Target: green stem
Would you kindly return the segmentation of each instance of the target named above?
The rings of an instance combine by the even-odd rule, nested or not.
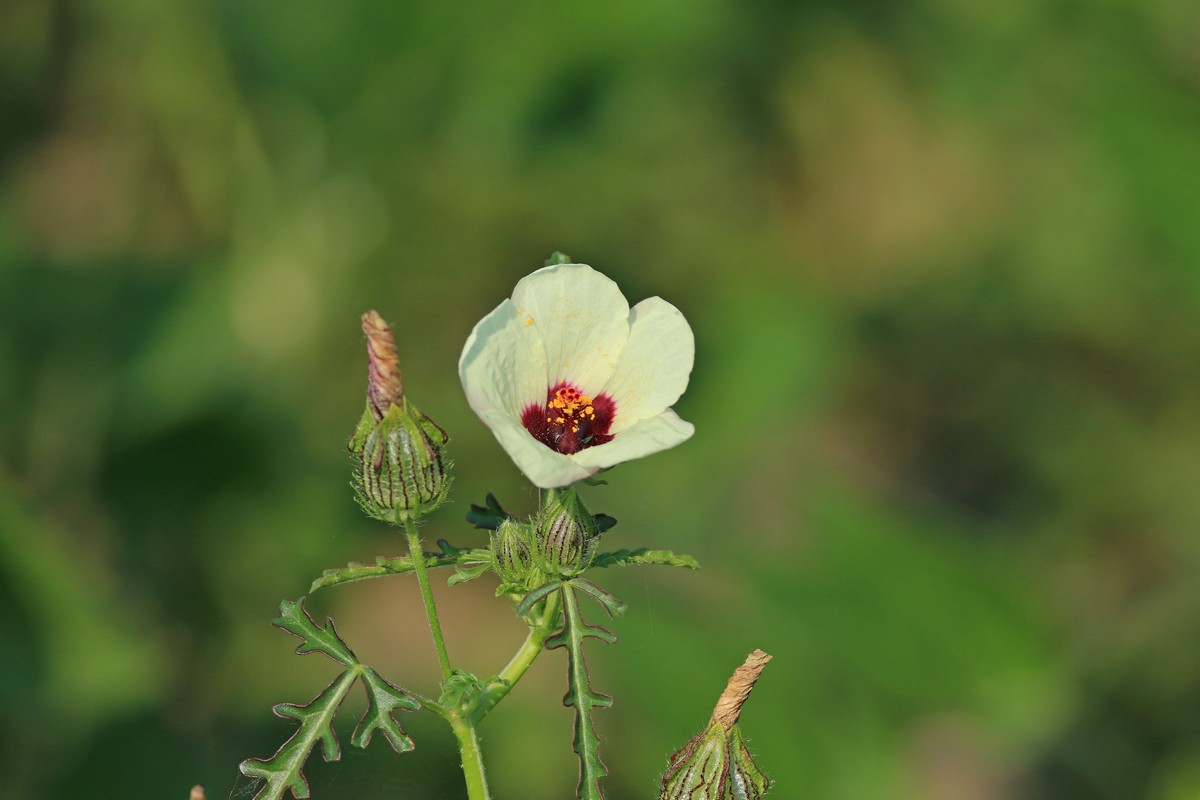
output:
[[[544,648],[544,643],[557,627],[560,616],[559,604],[560,592],[554,592],[542,605],[542,613],[538,622],[531,625],[529,632],[525,640],[509,662],[482,694],[471,719],[478,724],[515,686]]]
[[[404,522],[409,548],[433,640],[441,668],[443,681],[448,680],[451,676],[451,668],[427,572],[423,550],[415,523],[410,516],[405,516]]]
[[[458,743],[469,800],[490,800],[483,763],[475,726],[473,722],[454,714],[449,717],[449,721]]]

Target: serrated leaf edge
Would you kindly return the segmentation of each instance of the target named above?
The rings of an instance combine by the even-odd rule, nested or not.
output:
[[[410,554],[394,557],[377,557],[374,563],[351,562],[344,567],[326,569],[310,586],[310,593],[318,590],[348,583],[392,575],[410,574],[416,569]],[[491,556],[488,550],[480,548],[455,548],[441,539],[438,543],[443,551],[439,553],[424,553],[425,566],[430,569],[454,566],[472,568],[490,564]]]
[[[606,568],[614,566],[652,565],[680,567],[690,569],[699,569],[699,562],[693,557],[685,554],[681,555],[669,550],[654,550],[647,548],[625,549],[597,554],[589,568]]]
[[[339,761],[342,749],[331,723],[356,679],[361,679],[367,698],[367,707],[351,735],[351,744],[361,748],[368,747],[375,731],[380,730],[396,752],[401,753],[414,749],[415,744],[392,715],[397,710],[417,711],[421,706],[420,701],[408,691],[386,680],[372,668],[361,663],[337,632],[332,618],[326,617],[326,628],[318,627],[304,605],[305,597],[295,601],[283,600],[280,606],[280,616],[271,624],[302,640],[295,652],[301,655],[318,652],[348,667],[311,701],[304,705],[281,703],[274,706],[272,711],[279,717],[297,721],[300,725],[269,759],[249,758],[239,763],[239,770],[243,775],[265,781],[251,800],[280,800],[289,789],[297,800],[306,800],[311,794],[303,769],[318,742],[322,742],[322,755],[326,762]],[[317,715],[300,713],[317,705],[321,707]],[[273,767],[273,763],[283,756],[284,766]],[[333,654],[344,649],[344,659]],[[321,640],[331,638],[337,645]]]
[[[595,691],[591,686],[583,645],[585,639],[589,637],[612,643],[618,640],[616,636],[602,627],[588,624],[580,614],[575,581],[561,584],[563,603],[563,629],[546,640],[546,649],[566,648],[568,656],[568,690],[563,699],[563,706],[575,708],[573,747],[579,761],[579,781],[577,789],[578,800],[603,800],[604,796],[599,780],[609,773],[598,753],[599,740],[593,724],[592,709],[611,707],[612,697]]]
[[[250,758],[239,763],[239,771],[247,777],[263,779],[264,785],[254,796],[254,800],[280,800],[289,789],[297,800],[306,800],[310,795],[309,785],[303,769],[317,743],[322,742],[322,755],[326,762],[340,760],[341,752],[336,733],[332,727],[332,721],[357,676],[357,670],[349,669],[342,673],[305,706],[283,703],[277,705],[272,709],[277,716],[298,721],[300,725],[269,759]],[[290,710],[310,708],[319,703],[323,706],[314,726],[309,723],[314,717],[297,715]],[[282,757],[286,758],[286,767],[272,770],[272,763]],[[295,749],[295,754],[284,756],[289,749]]]
[[[295,651],[298,656],[318,652],[344,666],[351,666],[358,663],[357,658],[346,642],[341,638],[331,617],[326,617],[326,624],[324,628],[317,625],[305,606],[306,597],[301,597],[297,601],[283,600],[280,605],[280,616],[272,621],[272,625],[302,640]]]

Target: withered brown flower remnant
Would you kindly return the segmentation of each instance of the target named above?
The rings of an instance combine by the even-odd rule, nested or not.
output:
[[[362,329],[367,338],[367,344],[369,361],[368,374],[368,400],[377,420],[382,420],[391,405],[400,405],[403,397],[403,385],[393,333],[381,316],[374,310],[370,310],[362,315]]]
[[[773,657],[760,649],[756,649],[748,655],[743,665],[737,668],[729,680],[726,688],[720,697],[713,711],[712,720],[720,724],[728,732],[738,720],[741,709],[748,698],[765,666]]]

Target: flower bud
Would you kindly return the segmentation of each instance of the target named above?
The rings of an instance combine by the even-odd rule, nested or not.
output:
[[[670,758],[667,770],[663,777],[659,800],[724,800],[730,792],[735,800],[761,800],[772,784],[755,762],[744,742],[738,723],[740,712],[764,667],[773,657],[761,650],[754,650],[734,673],[718,701],[708,725]]]
[[[504,585],[529,589],[534,588],[528,585],[536,570],[534,559],[532,534],[527,527],[510,519],[505,519],[491,535],[490,542],[494,570]]]
[[[556,491],[544,506],[537,519],[536,540],[540,565],[547,574],[568,577],[580,574],[590,565],[594,554],[595,543],[599,536],[599,530],[594,518],[588,511],[573,488]]]
[[[445,500],[449,489],[449,462],[443,453],[449,435],[404,397],[394,341],[390,330],[377,313],[371,311],[363,315],[363,329],[367,337],[370,362],[366,409],[349,446],[355,460],[355,489],[358,502],[370,517],[393,523],[431,511]]]

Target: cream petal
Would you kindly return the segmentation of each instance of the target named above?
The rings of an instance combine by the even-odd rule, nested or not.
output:
[[[531,317],[545,345],[545,360],[549,382],[545,389],[562,379],[569,380],[586,394],[594,395],[606,384],[616,368],[629,333],[629,305],[615,282],[585,264],[568,264],[545,267],[522,279],[514,289],[512,300],[519,311]]]
[[[695,348],[693,332],[680,311],[669,303],[655,296],[638,303],[631,311],[629,338],[615,371],[602,391],[615,401],[616,413],[610,433],[620,433],[645,418],[655,416],[676,402],[686,388],[693,365]]]
[[[518,421],[499,410],[494,410],[482,415],[483,420],[491,429],[500,444],[517,466],[531,482],[542,488],[554,488],[564,486],[581,480],[596,472],[599,467],[586,467],[576,462],[573,457],[556,452],[535,439]]]
[[[490,409],[500,409],[519,419],[524,408],[531,403],[545,403],[548,377],[544,345],[533,320],[511,301],[506,299],[475,326],[464,347],[459,364],[460,379],[472,409],[482,418]]]
[[[592,472],[676,446],[691,437],[694,432],[694,426],[678,417],[673,410],[668,409],[657,415],[641,420],[618,435],[610,442],[583,450],[569,457],[577,464]]]

